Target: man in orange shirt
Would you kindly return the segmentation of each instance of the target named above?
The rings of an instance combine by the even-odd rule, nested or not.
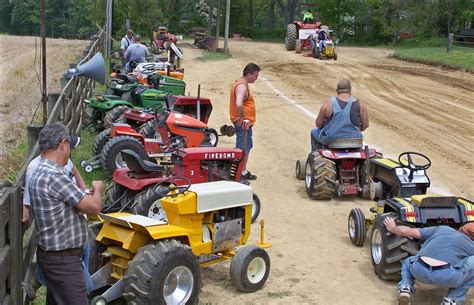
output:
[[[256,109],[254,100],[250,92],[248,84],[253,83],[257,80],[260,69],[260,67],[253,63],[249,63],[244,68],[242,77],[237,80],[235,80],[231,88],[230,95],[230,118],[235,127],[236,133],[236,147],[244,150],[245,154],[244,165],[241,178],[244,180],[256,180],[257,176],[252,174],[246,169],[249,153],[253,146],[252,135],[252,128],[255,124],[256,120]],[[248,132],[247,141],[244,146],[244,131],[243,124],[244,120],[249,120],[250,125]]]

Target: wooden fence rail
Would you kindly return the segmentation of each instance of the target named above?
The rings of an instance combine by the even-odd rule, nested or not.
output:
[[[36,247],[36,235],[34,223],[23,236],[21,219],[22,209],[23,187],[27,165],[39,152],[37,142],[21,169],[14,184],[2,192],[0,199],[0,305],[6,305],[29,304],[29,299],[23,292],[22,284],[26,275],[28,265],[32,260]],[[90,96],[95,84],[93,80],[82,77],[73,77],[69,79],[61,79],[62,89],[59,95],[50,94],[49,98],[58,96],[49,113],[47,124],[58,121],[62,121],[73,135],[80,135],[83,109],[82,100]],[[97,37],[86,49],[83,54],[83,58],[79,61],[78,65],[87,62],[98,52],[104,50],[105,31],[101,30]]]

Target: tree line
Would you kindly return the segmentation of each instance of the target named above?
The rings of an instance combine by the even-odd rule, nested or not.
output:
[[[428,38],[435,37],[445,37],[448,32],[457,32],[460,28],[473,27],[474,21],[474,1],[470,0],[246,0],[231,0],[231,8],[230,33],[239,33],[244,36],[261,39],[284,39],[287,24],[302,19],[303,11],[308,10],[324,24],[329,25],[340,39],[363,44],[392,42],[404,37]],[[129,18],[132,29],[148,39],[157,25],[166,25],[172,33],[185,34],[193,27],[211,28],[211,34],[215,35],[216,18],[220,14],[220,36],[224,34],[226,0],[113,0],[113,35],[118,38],[124,35],[125,27],[125,20]],[[46,0],[46,29],[48,37],[76,38],[81,39],[87,38],[105,24],[105,16],[106,0]],[[0,32],[18,35],[39,35],[39,0],[0,0]]]

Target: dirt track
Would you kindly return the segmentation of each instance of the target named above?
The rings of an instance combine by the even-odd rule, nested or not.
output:
[[[228,93],[232,81],[240,76],[243,68],[249,62],[256,62],[262,69],[259,79],[250,87],[257,102],[257,123],[254,130],[254,148],[250,156],[249,169],[259,177],[252,185],[262,202],[261,218],[266,219],[266,239],[274,244],[269,251],[272,263],[270,278],[263,290],[250,294],[243,294],[233,288],[228,275],[229,263],[204,269],[204,285],[200,299],[202,303],[235,304],[396,304],[395,283],[380,281],[374,273],[371,265],[368,243],[362,248],[353,247],[347,235],[347,217],[352,207],[361,207],[368,215],[372,202],[355,198],[314,201],[309,199],[304,189],[304,183],[294,178],[294,165],[297,158],[305,158],[309,150],[309,132],[314,124],[314,118],[323,100],[334,94],[337,80],[347,77],[353,81],[353,92],[369,109],[370,127],[364,134],[365,142],[383,152],[385,156],[397,157],[402,151],[417,151],[428,155],[434,164],[428,171],[432,184],[431,192],[456,195],[470,198],[474,197],[473,151],[474,75],[390,59],[391,51],[385,49],[339,48],[339,59],[321,61],[284,51],[283,44],[231,41],[230,48],[233,58],[225,61],[203,62],[193,60],[203,52],[181,44],[184,51],[187,91],[194,95],[200,82],[202,95],[212,99],[214,107],[210,125],[216,127],[228,123]],[[416,295],[416,304],[439,304],[446,290],[423,285]],[[221,137],[219,146],[233,146],[235,139]],[[259,225],[254,225],[251,240],[258,241]],[[474,296],[472,291],[468,297],[468,304],[474,303]],[[306,113],[296,106],[300,105],[311,112]]]

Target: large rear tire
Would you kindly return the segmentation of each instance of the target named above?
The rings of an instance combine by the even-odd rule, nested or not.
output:
[[[113,123],[120,122],[124,122],[124,120],[122,117],[122,115],[129,107],[123,105],[119,105],[106,112],[106,114],[104,118],[104,128],[109,128],[111,127]]]
[[[336,166],[334,162],[325,158],[317,152],[314,152],[309,155],[306,164],[305,175],[305,184],[306,190],[310,198],[319,200],[324,199],[331,199],[336,192],[337,187],[336,182],[337,175],[336,174]]]
[[[197,258],[192,252],[189,246],[182,244],[175,240],[167,240],[142,247],[128,264],[128,270],[124,278],[125,285],[123,294],[128,303],[133,304],[147,305],[164,304],[197,304],[201,285],[201,269]]]
[[[102,227],[102,222],[94,222],[88,226],[88,235],[90,246],[90,254],[89,258],[88,267],[90,275],[92,275],[104,265],[105,263],[100,254],[106,251],[106,246],[95,240]]]
[[[119,136],[113,138],[109,140],[105,146],[102,151],[101,158],[102,164],[107,173],[111,176],[113,175],[114,171],[118,168],[126,167],[126,164],[122,158],[121,151],[125,149],[129,149],[135,152],[144,160],[148,160],[148,156],[142,143],[138,140],[130,136]]]
[[[155,129],[153,122],[153,120],[150,120],[140,126],[138,132],[141,134],[146,138],[155,138],[160,135],[159,134]],[[161,140],[161,135],[160,138]]]
[[[270,259],[267,252],[263,249],[252,245],[247,245],[237,251],[237,253],[232,260],[230,270],[231,281],[238,290],[245,292],[253,292],[261,289],[268,278],[270,270]]]
[[[94,140],[92,150],[93,156],[99,155],[106,144],[110,139],[111,128],[108,128],[104,130],[97,135]]]
[[[386,228],[383,222],[386,217],[398,218],[395,213],[386,213],[388,214],[377,215],[374,222],[371,237],[371,257],[374,270],[380,279],[387,280],[400,280],[401,261],[408,256],[415,255],[418,250],[418,243],[412,240],[392,234]]]
[[[113,180],[108,187],[105,194],[106,196],[105,202],[102,211],[108,213],[113,212],[117,212],[128,204],[133,199],[134,194],[136,193],[119,184],[114,181]],[[124,211],[130,211],[130,209],[125,208]]]
[[[169,185],[155,185],[148,188],[137,195],[134,199],[132,207],[132,213],[167,222],[166,213],[161,204],[161,199],[166,195],[169,190]]]
[[[286,35],[285,40],[285,47],[287,51],[291,51],[295,49],[295,44],[297,36],[296,25],[294,24],[288,24],[287,27]]]
[[[82,126],[82,128],[86,128],[93,125],[93,124],[97,123],[96,120],[96,110],[93,108],[87,105],[85,105],[84,108]]]

